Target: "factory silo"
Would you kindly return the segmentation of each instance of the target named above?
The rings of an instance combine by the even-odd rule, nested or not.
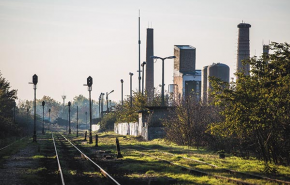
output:
[[[269,45],[263,45],[263,56],[264,58],[266,63],[268,64],[269,60],[269,49],[270,49]]]
[[[202,79],[201,84],[202,82],[201,87],[201,98],[203,102],[207,102],[207,83],[208,79],[207,78],[207,74],[208,66],[204,66],[202,72],[202,76],[201,81]]]
[[[146,83],[145,88],[147,92],[149,102],[151,102],[153,100],[154,96],[154,63],[152,58],[150,57],[153,56],[154,56],[154,51],[153,34],[153,29],[151,28],[147,28],[147,32],[146,47]]]
[[[237,26],[239,29],[238,35],[238,39],[237,58],[237,63],[236,68],[237,66],[237,72],[239,71],[243,71],[245,75],[249,75],[250,68],[249,64],[244,65],[242,64],[242,60],[245,60],[250,58],[250,42],[249,35],[250,37],[249,28],[251,28],[251,25],[246,23],[241,23]]]
[[[211,84],[209,80],[209,77],[214,77],[218,78],[223,81],[229,83],[230,77],[230,69],[228,65],[220,63],[213,63],[212,65],[208,66],[207,71],[207,100],[209,100],[209,96],[211,87]]]

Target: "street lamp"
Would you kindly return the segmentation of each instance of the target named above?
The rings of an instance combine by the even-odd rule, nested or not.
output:
[[[42,134],[45,134],[44,129],[44,110],[45,102],[43,100],[42,104],[43,108],[43,123]]]
[[[90,75],[87,79],[87,84],[83,85],[86,86],[88,86],[89,96],[89,101],[90,117],[90,128],[89,133],[90,131],[89,136],[89,142],[90,144],[93,143],[92,138],[92,108],[91,93],[92,89],[93,79]]]
[[[108,93],[107,91],[106,93],[106,97],[107,111],[105,112],[109,113],[108,104],[108,98],[109,94],[113,93],[114,91],[113,89],[112,91]]]
[[[70,120],[70,115],[71,109],[70,111],[71,102],[69,100],[68,104],[69,110],[68,111],[69,115],[68,119],[69,117],[68,122],[69,120],[69,134],[71,134]]]
[[[142,67],[142,97],[144,94],[144,68],[146,64],[145,60],[141,65]]]
[[[123,107],[123,84],[124,80],[122,78],[121,81],[121,103]]]
[[[38,77],[35,73],[32,78],[32,82],[29,82],[29,84],[33,84],[34,86],[33,85],[34,93],[34,125],[33,138],[33,142],[37,142],[36,129],[36,91],[37,87],[36,89],[37,86],[36,86],[38,82]]]
[[[176,58],[175,56],[171,56],[163,58],[156,56],[151,56],[151,58],[156,59],[161,59],[162,61],[162,88],[161,92],[162,90],[161,99],[161,106],[165,106],[164,97],[164,60],[167,59],[172,59]]]

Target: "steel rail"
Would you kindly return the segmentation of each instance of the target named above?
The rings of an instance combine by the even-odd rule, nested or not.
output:
[[[102,168],[91,159],[78,148],[68,139],[64,136],[62,134],[61,136],[65,139],[77,150],[87,159],[100,169],[101,173],[107,178],[108,178],[117,185],[122,185],[120,184],[111,176]]]
[[[55,143],[54,136],[53,138],[53,134],[52,132],[52,137],[55,150],[57,161],[58,165],[58,169],[60,173],[62,184],[63,185],[65,185],[65,183],[62,171],[61,166],[58,155],[57,150]]]
[[[27,136],[23,137],[21,139],[17,140],[10,144],[1,148],[0,151],[10,146],[23,139],[27,137]]]

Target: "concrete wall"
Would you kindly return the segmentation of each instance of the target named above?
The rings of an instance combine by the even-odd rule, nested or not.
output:
[[[134,123],[115,123],[114,126],[114,132],[121,135],[129,135],[138,136],[138,123],[136,122]]]

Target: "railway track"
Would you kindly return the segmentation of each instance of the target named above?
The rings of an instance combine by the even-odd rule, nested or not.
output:
[[[0,151],[1,151],[9,147],[22,140],[25,138],[26,138],[26,136],[21,138],[20,139],[13,142],[12,143],[5,146],[1,148],[0,147]]]
[[[77,184],[102,184],[106,185],[111,184],[121,185],[115,179],[100,166],[96,163],[84,153],[68,139],[64,136],[57,133],[55,137],[52,133],[52,139],[54,143],[54,147],[56,155],[58,165],[58,169],[60,176],[61,185],[68,184],[72,185]]]
[[[265,184],[269,183],[274,184],[281,184],[290,185],[290,182],[277,179],[274,179],[262,176],[237,171],[229,169],[222,168],[212,164],[186,157],[185,157],[167,152],[164,152],[141,146],[135,146],[134,147],[130,146],[129,149],[134,150],[139,153],[145,155],[152,157],[169,164],[177,166],[184,170],[186,170],[193,174],[200,175],[204,175],[211,176],[218,179],[223,179],[227,181],[232,183],[245,185],[260,184]],[[208,170],[203,170],[197,166],[202,166],[206,165],[210,167]],[[246,181],[250,179],[251,183]],[[185,160],[180,161],[181,158]],[[161,154],[156,154],[156,152]],[[142,151],[139,150],[142,149]],[[138,149],[135,148],[140,148]]]

